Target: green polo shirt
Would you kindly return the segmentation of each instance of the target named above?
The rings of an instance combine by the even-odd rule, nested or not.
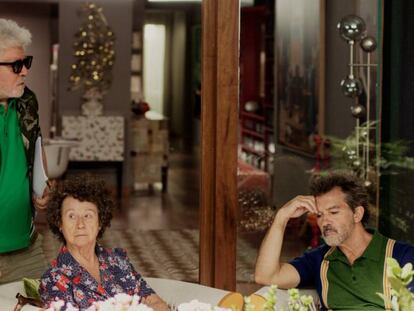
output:
[[[384,301],[375,293],[383,293],[384,262],[387,243],[388,239],[377,232],[375,232],[371,241],[362,256],[357,259],[351,266],[346,257],[338,247],[333,252],[325,257],[329,262],[329,266],[327,271],[328,289],[327,297],[329,309],[340,310],[344,310],[344,306],[348,306],[346,310],[384,310]]]
[[[31,200],[29,189],[28,167],[23,143],[16,111],[16,101],[9,101],[7,112],[3,105],[0,105],[0,253],[21,249],[29,246],[32,221]]]

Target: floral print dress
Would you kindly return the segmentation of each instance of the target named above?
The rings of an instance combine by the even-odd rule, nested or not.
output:
[[[57,258],[52,263],[52,267],[45,272],[41,278],[40,293],[45,308],[49,307],[51,302],[58,300],[63,300],[82,310],[88,308],[93,302],[105,300],[119,293],[124,293],[130,295],[137,295],[141,297],[145,297],[155,293],[147,284],[140,274],[134,269],[127,256],[125,250],[119,248],[109,249],[97,245],[95,250],[99,260],[99,267],[101,279],[100,284],[76,261],[65,246],[62,246]]]

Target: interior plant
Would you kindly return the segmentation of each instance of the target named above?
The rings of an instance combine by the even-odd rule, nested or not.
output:
[[[332,158],[331,165],[331,169],[348,169],[353,171],[362,178],[365,172],[366,173],[359,156],[356,152],[358,144],[362,151],[362,138],[367,134],[363,131],[367,128],[367,124],[361,124],[358,135],[357,134],[358,129],[354,130],[348,137],[342,139],[337,137],[329,136],[327,138],[330,142],[331,148],[330,153]],[[379,170],[381,174],[391,174],[395,173],[394,167],[403,168],[414,169],[414,158],[407,156],[410,149],[410,142],[401,140],[390,142],[382,142],[381,145],[380,156],[376,156],[378,144],[372,143],[370,153],[371,153],[369,167],[371,172],[376,172]],[[369,128],[376,128],[378,121],[373,121],[369,123]]]

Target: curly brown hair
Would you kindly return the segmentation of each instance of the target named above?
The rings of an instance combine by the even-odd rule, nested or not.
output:
[[[97,208],[100,228],[97,238],[101,238],[107,227],[110,227],[110,222],[112,218],[112,212],[115,206],[110,194],[110,192],[106,187],[105,182],[89,174],[81,174],[59,182],[52,192],[51,197],[48,203],[47,212],[47,219],[49,227],[53,234],[55,234],[59,240],[66,244],[65,238],[60,230],[62,219],[62,209],[63,201],[68,197],[72,197],[83,202],[89,202],[95,204]]]
[[[367,224],[369,217],[368,207],[369,197],[368,190],[364,185],[362,180],[355,175],[347,172],[340,171],[334,172],[327,175],[316,175],[311,179],[310,188],[311,195],[318,196],[325,194],[334,188],[339,187],[345,195],[345,200],[349,207],[354,211],[358,206],[362,206],[364,209],[364,214],[361,222],[365,225]]]

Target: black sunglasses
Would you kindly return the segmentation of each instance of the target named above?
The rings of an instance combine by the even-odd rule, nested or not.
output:
[[[27,56],[23,59],[17,60],[13,62],[0,62],[0,65],[9,66],[11,66],[14,73],[17,74],[21,73],[23,66],[23,65],[28,69],[30,69],[32,63],[33,57],[34,56]]]

